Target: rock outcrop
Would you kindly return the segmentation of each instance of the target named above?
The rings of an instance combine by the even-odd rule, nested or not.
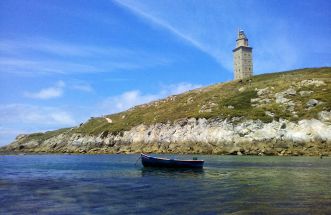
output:
[[[28,141],[24,139],[28,136],[21,136],[13,143],[6,147],[6,151],[19,152],[35,152],[40,153],[44,152],[63,153],[138,153],[142,152],[149,153],[184,153],[225,154],[268,155],[320,155],[321,153],[325,155],[331,155],[331,137],[330,112],[324,111],[320,113],[321,120],[314,119],[308,120],[302,120],[296,123],[285,120],[274,121],[270,123],[264,123],[258,120],[249,120],[238,123],[232,121],[216,119],[212,119],[208,120],[203,118],[198,119],[192,118],[179,120],[173,123],[159,123],[147,126],[142,124],[126,131],[115,134],[104,132],[98,136],[88,135],[84,135],[77,133],[63,133],[43,141],[38,141],[34,140]]]

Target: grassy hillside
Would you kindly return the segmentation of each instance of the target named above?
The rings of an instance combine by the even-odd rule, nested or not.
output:
[[[233,81],[225,83],[221,83],[190,91],[179,95],[171,96],[165,99],[134,107],[126,111],[102,117],[93,118],[78,127],[70,129],[66,129],[30,135],[30,139],[45,139],[63,132],[75,132],[88,134],[113,133],[117,133],[131,128],[142,123],[147,125],[149,124],[171,122],[181,119],[193,117],[198,118],[210,118],[233,119],[235,116],[238,121],[245,119],[259,119],[265,122],[269,122],[281,118],[296,121],[306,118],[317,118],[317,115],[321,110],[331,110],[331,68],[317,68],[315,69],[303,69],[286,72],[275,73],[259,75],[252,77],[251,80]],[[315,99],[319,102],[316,106],[309,108],[306,103],[311,99]],[[275,102],[279,94],[285,95],[285,103]],[[290,89],[291,93],[281,93]],[[108,122],[106,118],[111,119],[111,123]]]
[[[259,75],[252,77],[251,80],[234,81],[212,85],[207,87],[194,90],[179,95],[171,96],[165,99],[152,102],[148,104],[141,105],[120,113],[104,116],[112,120],[111,124],[103,117],[91,119],[79,127],[74,129],[75,132],[97,134],[104,131],[117,132],[128,130],[132,127],[143,123],[148,124],[163,122],[172,122],[179,119],[192,117],[199,118],[226,118],[241,117],[247,119],[259,119],[265,122],[273,121],[273,119],[284,118],[292,121],[296,121],[305,118],[310,118],[317,117],[317,113],[323,110],[330,110],[331,106],[331,68],[319,68],[315,69],[303,69],[286,72],[275,73]],[[294,109],[295,114],[292,114],[287,106],[275,102],[275,94],[286,90],[293,87],[296,91],[296,95],[291,95],[290,98],[295,104]],[[270,91],[265,97],[271,100],[269,103],[256,106],[250,100],[259,97],[257,90],[269,87]],[[300,83],[305,80],[318,80],[323,81],[326,85],[318,86],[313,85],[305,86],[300,86]],[[308,111],[305,105],[312,98],[322,102]],[[299,91],[314,91],[308,96],[300,96]],[[267,111],[275,115],[272,116],[266,114]]]

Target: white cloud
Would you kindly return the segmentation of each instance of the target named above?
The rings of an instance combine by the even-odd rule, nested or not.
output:
[[[189,83],[182,82],[184,83],[180,83],[174,84],[161,86],[160,91],[153,94],[144,94],[138,90],[133,90],[125,92],[119,95],[109,97],[103,100],[99,106],[101,107],[98,114],[102,115],[103,114],[109,114],[118,112],[126,110],[134,106],[150,102],[159,99],[164,98],[170,95],[178,94],[197,88],[202,87],[202,85],[198,85]]]
[[[158,98],[159,95],[155,94],[143,94],[138,90],[131,90],[133,91],[128,91],[123,93],[119,95],[110,97],[101,102],[101,106],[102,110],[100,111],[106,114],[113,113],[122,111],[139,104],[147,103]]]
[[[136,49],[134,50],[121,47],[111,46],[89,46],[81,44],[73,44],[61,41],[56,41],[42,38],[40,39],[0,40],[0,72],[3,72],[20,75],[38,75],[61,74],[94,73],[99,73],[110,72],[120,70],[132,70],[170,64],[173,60],[163,57],[163,54],[146,52],[147,51]]]
[[[202,87],[202,85],[189,83],[183,82],[181,83],[174,84],[168,85],[166,85],[162,87],[161,95],[168,96],[166,95],[171,95],[180,94],[187,91],[198,88]]]
[[[187,41],[203,51],[207,51],[203,45],[188,35],[183,33],[179,30],[177,29],[166,21],[158,18],[159,17],[154,16],[151,14],[146,12],[134,3],[132,2],[128,2],[115,0],[118,4],[123,6],[130,10],[139,16],[143,17],[148,20],[157,25],[161,26],[166,29],[183,39]]]
[[[29,125],[29,127],[40,125],[65,126],[71,126],[76,124],[76,122],[70,113],[66,111],[59,108],[53,107],[47,107],[31,105],[23,104],[9,104],[5,105],[0,105],[0,120],[4,125],[9,124],[18,124],[20,125],[24,124]]]
[[[84,73],[89,73],[104,72],[106,71],[91,65],[77,63],[73,63],[64,61],[54,60],[55,59],[48,60],[28,59],[20,57],[4,57],[0,59],[0,72],[21,75],[26,75],[33,76],[38,75],[61,74]]]
[[[132,51],[128,49],[115,47],[101,47],[95,46],[81,45],[70,43],[62,42],[45,38],[25,38],[27,39],[15,40],[0,40],[0,51],[3,53],[29,52],[37,52],[51,54],[61,56],[67,56],[65,57],[72,56],[80,57],[103,56],[116,56],[116,52],[122,55],[127,55],[132,54]]]
[[[8,144],[13,141],[15,137],[19,134],[26,134],[36,132],[43,132],[60,128],[73,126],[77,124],[77,123],[73,116],[68,112],[60,108],[52,107],[46,107],[23,104],[9,104],[5,105],[0,105],[0,146]]]
[[[185,10],[181,10],[177,15],[172,11],[177,9],[181,6],[175,6],[172,1],[167,6],[168,1],[166,4],[151,2],[144,4],[138,1],[122,0],[113,0],[117,3],[142,18],[157,26],[162,27],[195,47],[213,58],[218,62],[228,67],[229,66],[228,61],[229,59],[222,48],[225,48],[223,44],[227,42],[224,39],[224,34],[221,35],[217,34],[217,40],[214,39],[216,35],[206,34],[205,29],[201,29],[201,27],[206,28],[207,25],[209,31],[214,30],[210,27],[215,27],[219,28],[218,24],[219,20],[215,22],[215,18],[203,21],[209,21],[209,23],[203,22],[204,26],[199,26],[201,23],[199,17],[205,17],[207,14],[197,14],[189,13],[189,17],[185,17]],[[197,12],[199,7],[196,3],[190,2],[190,6],[195,6],[194,12]],[[170,5],[173,10],[168,10]],[[187,9],[187,4],[184,5]],[[156,4],[160,7],[155,7]],[[216,10],[212,10],[211,12]]]
[[[87,83],[76,83],[78,84],[74,84],[71,86],[71,90],[72,89],[84,92],[93,92],[93,89],[91,85]]]
[[[60,124],[69,125],[74,125],[76,123],[72,116],[68,113],[64,111],[60,111],[58,110],[54,112],[49,114],[49,118],[55,122]]]
[[[37,92],[25,92],[24,95],[25,96],[29,98],[40,99],[48,99],[60,97],[63,95],[65,84],[63,81],[58,81],[54,86],[43,89]]]

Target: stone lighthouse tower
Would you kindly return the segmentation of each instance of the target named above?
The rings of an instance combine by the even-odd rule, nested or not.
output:
[[[236,47],[233,51],[234,55],[234,78],[235,80],[248,78],[252,76],[253,74],[252,52],[252,47],[248,47],[248,40],[243,30],[238,31],[238,36],[236,40]]]

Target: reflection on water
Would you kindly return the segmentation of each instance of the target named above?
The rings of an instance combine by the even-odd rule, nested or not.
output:
[[[204,171],[204,169],[200,169],[180,168],[179,169],[173,168],[164,168],[146,167],[142,167],[141,170],[141,175],[144,177],[156,176],[163,177],[173,177],[186,178],[203,177]]]
[[[0,156],[0,214],[233,214],[331,214],[331,158],[322,159],[311,157],[287,157],[201,156],[205,161],[205,169],[168,169],[148,168],[133,166],[139,155],[45,155],[29,156]],[[184,159],[192,156],[176,156]]]

